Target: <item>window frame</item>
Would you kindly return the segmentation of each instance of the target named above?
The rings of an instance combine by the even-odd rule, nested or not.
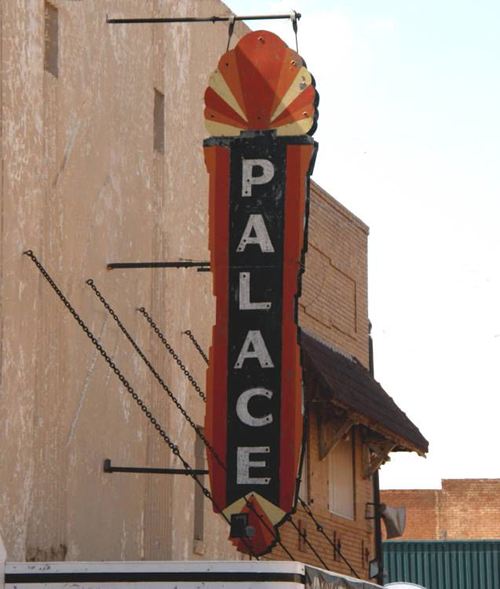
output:
[[[328,471],[328,487],[327,491],[328,503],[328,511],[332,514],[350,521],[356,521],[356,435],[355,429],[351,428],[349,431],[330,451],[327,458],[328,462],[327,467]],[[351,475],[352,479],[351,484],[351,513],[346,513],[335,509],[335,468],[334,464],[335,456],[335,452],[340,450],[342,444],[346,442],[350,443],[351,457],[350,461],[351,467]]]

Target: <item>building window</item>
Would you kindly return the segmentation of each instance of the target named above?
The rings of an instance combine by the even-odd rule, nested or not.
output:
[[[163,154],[165,150],[165,105],[164,94],[156,89],[154,91],[154,101],[153,124],[153,144],[154,150],[158,153]]]
[[[58,77],[58,12],[57,8],[46,1],[44,12],[45,21],[44,26],[44,69],[56,77]]]
[[[351,433],[338,442],[334,448],[330,451],[328,461],[329,473],[328,477],[329,491],[329,510],[333,513],[349,519],[355,519],[355,511],[354,507],[355,503],[354,466],[354,437],[351,429]]]

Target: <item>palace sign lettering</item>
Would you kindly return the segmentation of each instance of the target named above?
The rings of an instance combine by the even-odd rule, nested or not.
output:
[[[277,527],[294,508],[302,435],[302,382],[297,323],[297,302],[303,263],[308,186],[316,145],[304,129],[314,127],[316,94],[310,77],[297,54],[293,52],[275,35],[261,31],[245,36],[234,49],[223,56],[207,90],[205,117],[212,136],[204,142],[205,159],[210,178],[209,217],[209,240],[216,306],[216,314],[207,378],[206,434],[212,449],[207,452],[211,486],[216,511],[222,511],[228,519],[242,517],[243,532],[233,539],[239,550],[256,555],[268,551],[277,540]]]

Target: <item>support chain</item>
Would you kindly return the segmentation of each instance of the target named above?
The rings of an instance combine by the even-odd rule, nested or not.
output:
[[[186,377],[190,383],[197,392],[201,399],[206,403],[206,397],[200,386],[193,377],[171,345],[169,343],[152,318],[147,312],[145,308],[141,306],[138,310],[145,318],[164,346]]]
[[[302,499],[299,495],[298,500],[303,507],[307,515],[311,518],[315,525],[318,532],[322,534],[333,548],[334,550],[345,563],[356,578],[360,578],[357,572],[325,532],[323,526],[318,522],[310,508]],[[206,362],[208,365],[208,359],[204,351],[195,338],[190,330],[184,332],[191,340],[201,356]],[[298,529],[291,516],[290,521],[293,526]],[[324,565],[327,569],[326,565]]]
[[[212,453],[215,459],[221,467],[225,468],[225,466],[213,448],[204,435],[200,428],[192,419],[183,406],[156,370],[125,327],[113,309],[96,286],[92,279],[88,279],[86,283],[92,290],[96,296],[111,316],[120,329],[162,388],[167,394],[185,419],[198,436]]]
[[[29,257],[52,288],[68,310],[85,334],[88,337],[125,388],[165,442],[174,455],[178,458],[186,470],[192,470],[191,466],[182,456],[178,447],[171,439],[153,415],[146,404],[135,391],[123,374],[73,307],[35,255],[32,250],[28,250],[23,253]],[[190,476],[200,488],[204,496],[211,501],[217,511],[221,513],[226,522],[231,526],[231,522],[215,502],[211,493],[201,482],[196,475],[191,473]],[[260,558],[254,554],[250,544],[246,540],[246,538],[242,538],[252,556],[258,560]]]
[[[306,513],[312,520],[315,524],[317,531],[321,533],[333,548],[334,552],[338,554],[356,578],[361,578],[356,571],[334,543],[326,533],[321,523],[317,520],[312,511],[305,501],[304,502],[299,496],[298,499],[303,508]]]
[[[200,355],[204,360],[207,365],[208,365],[209,361],[207,356],[195,337],[190,330],[187,330],[182,333],[186,335],[187,335],[199,353]]]
[[[92,279],[87,279],[86,284],[92,288],[94,293],[117,324],[141,358],[179,410],[190,426],[191,426],[210,452],[219,465],[227,472],[227,468],[213,447],[208,441],[197,425],[196,425],[172,392],[154,368],[127,330],[112,308],[97,288]],[[260,520],[269,532],[273,534],[277,542],[286,553],[291,560],[296,560],[285,546],[280,541],[276,530],[270,527],[260,514],[256,511],[252,503],[245,497],[245,501],[247,506]],[[151,318],[150,324],[155,325]],[[223,514],[226,520],[229,519]]]

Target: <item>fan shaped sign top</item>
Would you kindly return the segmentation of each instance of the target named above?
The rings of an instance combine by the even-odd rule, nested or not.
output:
[[[233,50],[226,52],[219,60],[218,67],[210,78],[208,87],[205,93],[205,124],[210,136],[237,136],[243,131],[269,130],[274,129],[279,136],[290,136],[306,134],[312,135],[315,129],[317,114],[317,95],[312,77],[306,68],[301,57],[289,48],[278,36],[266,31],[258,31],[245,35]]]
[[[207,408],[205,420],[205,434],[210,444],[207,454],[214,508],[231,521],[231,539],[239,550],[256,556],[268,552],[278,540],[278,527],[295,508],[303,429],[302,377],[297,317],[305,248],[305,230],[309,185],[317,145],[311,137],[316,125],[318,99],[312,78],[299,55],[288,48],[280,38],[266,30],[246,34],[232,50],[222,56],[205,92],[205,121],[210,137],[204,141],[205,162],[209,173],[209,246],[216,310],[207,374]]]

